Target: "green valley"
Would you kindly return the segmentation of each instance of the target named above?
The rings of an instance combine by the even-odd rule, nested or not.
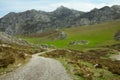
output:
[[[93,48],[103,46],[111,45],[117,43],[119,43],[119,41],[115,41],[114,38],[115,33],[120,29],[120,21],[118,20],[116,21],[112,21],[99,24],[87,26],[79,27],[70,28],[62,29],[62,31],[63,31],[67,34],[67,38],[62,40],[58,39],[59,40],[53,40],[49,38],[49,35],[41,37],[20,37],[32,43],[41,45],[42,44],[54,45],[59,48],[77,49],[79,50],[80,49]],[[78,45],[74,45],[70,46],[69,43],[72,41],[79,41],[81,40],[85,40],[90,42],[88,44],[80,45],[76,44]],[[54,32],[53,34],[55,34]],[[55,35],[54,37],[56,37]]]

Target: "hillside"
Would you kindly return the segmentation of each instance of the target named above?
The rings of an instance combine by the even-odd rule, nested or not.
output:
[[[61,31],[63,31],[67,34],[67,38],[62,40],[58,39],[59,40],[53,40],[48,37],[36,38],[32,39],[28,38],[26,38],[26,40],[36,42],[36,40],[41,41],[39,44],[45,44],[54,45],[59,48],[54,51],[46,53],[41,55],[48,58],[53,58],[60,61],[64,66],[68,72],[73,78],[75,80],[119,80],[120,78],[120,43],[119,39],[120,33],[119,35],[120,25],[120,20],[115,20],[117,21],[112,21],[106,22],[99,24],[87,26],[61,29]],[[54,37],[56,37],[55,35]],[[115,56],[117,57],[114,57]]]
[[[48,58],[53,58],[60,61],[66,69],[72,79],[77,80],[119,80],[120,76],[120,64],[119,57],[117,58],[112,58],[112,56],[119,56],[120,46],[119,36],[120,36],[119,32],[120,28],[120,20],[113,20],[115,21],[110,21],[98,24],[85,26],[77,26],[75,27],[58,29],[45,31],[41,33],[36,33],[17,36],[16,35],[17,38],[8,35],[4,33],[1,33],[0,38],[0,65],[0,69],[1,78],[8,80],[11,78],[12,79],[16,79],[20,78],[17,76],[21,75],[28,80],[33,78],[29,77],[29,75],[33,76],[38,75],[37,77],[34,78],[41,78],[39,75],[43,75],[39,72],[42,71],[44,76],[44,72],[48,74],[52,78],[54,77],[50,75],[54,73],[53,72],[54,68],[59,70],[61,68],[57,68],[61,66],[52,66],[57,64],[56,63],[48,66],[46,64],[51,63],[53,63],[53,61],[49,62]],[[36,45],[43,45],[49,47],[47,50],[51,52],[41,52],[45,54],[42,54],[37,52],[39,52],[43,50],[38,46],[32,46],[28,43],[38,44]],[[3,75],[16,69],[17,68],[18,68],[15,72],[10,73],[5,76]],[[19,68],[18,67],[22,66],[23,64],[27,62],[29,64],[21,68]],[[38,53],[38,54],[33,55],[32,59],[29,63],[28,61],[34,53]],[[39,67],[40,71],[36,71],[35,67]],[[40,60],[39,54],[43,56]],[[43,78],[47,79],[46,74]],[[34,70],[32,74],[30,70]],[[14,75],[16,75],[16,77],[10,77]],[[20,37],[21,39],[16,39]],[[22,74],[27,74],[27,76]],[[43,61],[43,64],[40,62]],[[56,74],[55,75],[57,74],[56,70],[55,69]],[[29,69],[28,71],[28,67],[29,65]],[[40,69],[44,69],[43,71]],[[56,75],[55,78],[53,79],[56,79]],[[44,63],[44,61],[45,62],[45,66]]]
[[[120,7],[119,5],[115,5],[111,7],[106,6],[100,9],[96,9],[96,8],[88,12],[84,12],[71,9],[67,8],[63,6],[58,7],[55,11],[49,12],[39,11],[32,9],[34,10],[28,10],[24,12],[17,13],[13,12],[8,13],[8,14],[1,18],[0,19],[0,31],[2,31],[9,34],[14,35],[20,35],[27,34],[40,33],[49,30],[62,28],[71,27],[86,25],[88,25],[97,24],[102,22],[109,21],[113,20],[120,19]]]
[[[1,0],[0,3],[0,80],[120,80],[120,0],[103,0],[105,1],[99,0],[12,0],[14,1],[6,0]]]
[[[18,38],[13,37],[2,32],[0,32],[0,75],[2,75],[12,71],[19,67],[23,65],[27,62],[28,62],[28,61],[31,57],[31,55],[37,52],[40,52],[42,49],[39,47],[37,47],[28,43],[28,42],[21,39],[16,39]]]
[[[60,29],[60,31],[64,31],[67,35],[66,39],[61,40],[61,39],[54,40],[50,38],[50,35],[46,36],[38,37],[21,37],[24,39],[35,44],[45,44],[54,45],[59,48],[63,48],[78,49],[92,48],[100,46],[113,45],[111,44],[119,43],[119,41],[115,41],[114,38],[115,33],[119,30],[120,30],[120,20],[116,20],[118,21],[112,21],[99,24],[89,26],[77,27],[70,28]],[[80,43],[83,39],[83,43],[84,41],[88,42],[88,44],[84,43],[86,44],[80,44]],[[70,45],[71,42],[78,42],[78,44],[72,44]],[[56,39],[56,36],[52,36],[55,37]]]

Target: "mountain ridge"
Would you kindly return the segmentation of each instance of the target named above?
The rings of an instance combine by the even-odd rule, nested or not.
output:
[[[11,12],[4,16],[5,17],[0,18],[0,31],[2,31],[8,34],[15,35],[20,35],[27,34],[38,33],[52,29],[64,28],[69,27],[73,27],[77,26],[88,25],[97,24],[105,21],[109,21],[113,20],[120,19],[120,6],[118,5],[113,5],[112,7],[106,6],[103,7],[99,9],[96,8],[92,10],[89,12],[85,12],[79,11],[72,9],[67,8],[63,6],[58,7],[57,9],[51,12],[40,11],[40,10],[38,11],[34,9],[25,11],[26,12],[14,13],[16,12]]]

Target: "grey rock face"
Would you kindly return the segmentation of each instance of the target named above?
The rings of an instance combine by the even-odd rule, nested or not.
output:
[[[6,34],[7,33],[0,32],[0,42],[5,43],[12,44],[25,45],[29,45],[29,43],[21,39],[18,39]]]
[[[67,38],[67,34],[63,31],[61,32],[60,32],[59,37],[61,40],[62,38],[62,40]]]
[[[88,25],[100,23],[106,21],[114,20],[116,19],[120,19],[120,7],[119,5],[115,5],[111,7],[106,6],[100,9],[94,9],[89,12],[82,12],[67,8],[62,6],[58,8],[54,11],[52,12],[48,12],[32,10],[24,11],[26,12],[16,13],[12,12],[6,15],[0,19],[0,31],[2,31],[8,34],[15,35],[28,34],[35,33],[39,33],[43,31],[46,31],[52,29],[56,29],[66,27],[77,26]]]

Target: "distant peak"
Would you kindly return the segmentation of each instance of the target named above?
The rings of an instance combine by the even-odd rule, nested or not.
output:
[[[98,10],[98,8],[94,8],[93,10]]]
[[[29,10],[25,11],[27,12],[37,12],[37,10],[33,9]]]
[[[104,6],[104,7],[100,9],[110,9],[110,7],[108,6]]]
[[[68,8],[63,6],[62,4],[61,6],[56,9],[57,10],[68,9]]]
[[[112,8],[117,8],[115,9],[120,8],[120,5],[113,5]]]
[[[95,8],[90,11],[98,11],[98,8]]]
[[[59,7],[57,8],[67,8],[62,5]]]
[[[11,14],[17,14],[15,12],[11,12],[7,14],[13,15]]]
[[[120,7],[120,5],[114,5],[111,7]]]

